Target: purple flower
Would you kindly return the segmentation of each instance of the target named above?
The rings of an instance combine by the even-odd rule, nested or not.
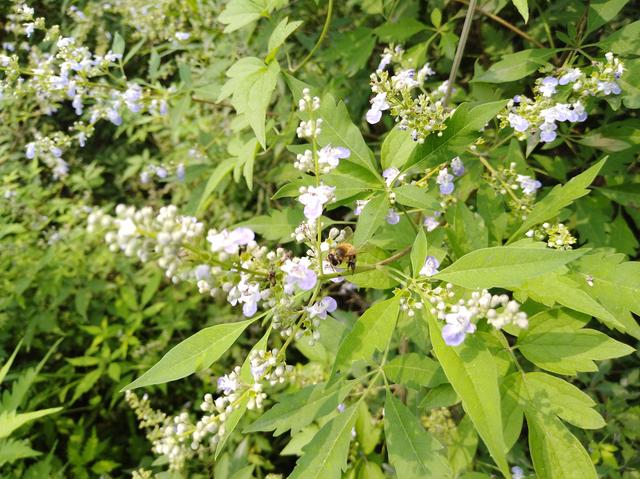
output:
[[[210,268],[208,265],[204,264],[200,264],[194,269],[195,276],[198,281],[208,279],[210,276]]]
[[[337,167],[341,159],[349,158],[350,154],[350,150],[346,148],[342,147],[332,147],[331,145],[327,145],[318,152],[318,164],[330,170]]]
[[[616,82],[610,82],[598,81],[597,86],[598,91],[601,91],[604,95],[608,95],[613,94],[617,95],[621,93],[621,90],[619,86]]]
[[[451,194],[454,190],[454,186],[453,182],[454,176],[448,173],[448,168],[443,168],[439,173],[437,177],[436,182],[439,186],[440,193],[446,195]]]
[[[389,187],[393,185],[394,181],[400,176],[400,170],[394,167],[390,167],[390,168],[385,169],[382,174],[383,178],[384,178],[386,183]]]
[[[540,131],[540,140],[543,142],[551,142],[555,140],[557,136],[556,129],[557,131],[557,125],[554,123],[545,122],[539,127]]]
[[[515,130],[519,132],[523,132],[527,130],[529,126],[529,122],[521,116],[513,113],[508,114],[508,120],[511,127]]]
[[[565,85],[569,83],[572,83],[576,81],[582,76],[582,72],[581,70],[577,68],[573,68],[568,71],[568,72],[561,76],[558,82],[561,85]]]
[[[285,279],[285,289],[292,293],[294,285],[305,291],[311,290],[315,285],[317,281],[317,276],[315,272],[309,268],[312,262],[306,257],[301,258],[289,259],[281,266],[281,270],[286,274]]]
[[[207,236],[207,240],[211,245],[212,252],[218,252],[223,251],[228,254],[237,254],[240,247],[248,244],[254,239],[255,235],[251,229],[244,227],[240,227],[230,232],[226,229],[218,233],[214,230],[210,230]]]
[[[456,311],[448,314],[444,317],[447,323],[442,330],[442,336],[446,344],[450,346],[458,346],[463,342],[467,334],[473,333],[476,329],[476,325],[470,322],[473,316],[472,312],[464,306],[458,306]]]
[[[34,142],[31,142],[26,145],[26,156],[28,159],[32,159],[35,157],[36,151],[36,146]]]
[[[392,54],[390,53],[386,53],[382,55],[380,62],[376,70],[377,71],[383,71],[390,63],[392,59]]]
[[[322,213],[324,205],[332,199],[335,187],[328,186],[320,184],[322,185],[316,187],[312,186],[306,187],[297,200],[304,205],[304,216],[312,220],[320,217]]]
[[[536,191],[542,186],[541,182],[530,177],[525,175],[517,175],[517,182],[519,183],[522,190],[525,195],[535,195]]]
[[[375,97],[370,100],[371,106],[366,115],[366,119],[368,123],[373,124],[377,124],[380,120],[382,115],[382,111],[387,110],[391,107],[386,100],[386,92],[381,92],[383,93],[378,93]]]
[[[236,391],[239,385],[236,375],[232,373],[220,377],[217,382],[218,390],[222,391],[226,396]]]
[[[359,216],[366,205],[369,201],[370,200],[356,200],[356,207],[354,210],[354,214],[357,216]]]
[[[418,275],[426,276],[430,277],[436,275],[439,271],[438,269],[440,265],[439,261],[433,256],[427,256],[427,257],[423,266]]]
[[[390,208],[385,218],[387,223],[391,225],[395,225],[399,223],[400,221],[400,216],[396,211],[394,208]]]
[[[558,84],[558,79],[551,76],[546,76],[541,82],[539,89],[540,93],[545,97],[550,97],[556,93],[556,87]]]
[[[440,224],[438,220],[437,220],[435,216],[426,217],[423,223],[426,228],[428,232],[435,230],[438,226],[439,228]]]
[[[335,299],[329,296],[328,296],[315,303],[311,306],[306,308],[306,309],[309,314],[309,318],[312,319],[315,317],[322,319],[326,319],[328,313],[334,312],[337,308],[337,303]]]
[[[465,169],[464,165],[462,161],[459,157],[456,157],[452,159],[451,164],[451,168],[454,175],[458,177],[465,173]]]

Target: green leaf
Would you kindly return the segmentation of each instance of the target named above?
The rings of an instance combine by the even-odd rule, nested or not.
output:
[[[519,349],[526,359],[543,369],[560,374],[569,375],[574,375],[578,372],[589,372],[598,371],[594,360],[602,360],[620,357],[634,352],[634,348],[617,341],[598,331],[590,329],[583,329],[575,330],[568,328],[559,328],[546,331],[536,331],[519,337],[518,341]]]
[[[608,37],[598,42],[597,46],[606,52],[610,51],[619,55],[629,55],[636,54],[640,49],[640,19],[627,25],[618,30]]]
[[[252,319],[239,322],[222,324],[206,328],[188,338],[177,345],[161,358],[159,362],[137,379],[123,389],[123,391],[156,384],[160,384],[183,378],[195,372],[209,367],[231,346],[242,333],[256,319]]]
[[[619,321],[614,315],[594,299],[575,282],[566,276],[555,273],[535,278],[526,282],[519,287],[518,291],[523,292],[532,299],[548,306],[552,306],[556,303],[567,307],[579,312],[593,316],[599,319],[610,328],[614,328],[622,331],[626,331],[624,324]]]
[[[608,198],[622,205],[634,208],[640,208],[640,183],[627,183],[616,185],[599,187],[595,190]]]
[[[224,160],[215,168],[207,182],[199,201],[196,210],[196,214],[201,213],[204,209],[210,197],[220,183],[231,171],[234,167],[237,161],[236,157]]]
[[[5,464],[14,462],[19,459],[23,459],[37,456],[41,454],[40,452],[34,450],[29,446],[27,441],[8,439],[0,440],[0,468]]]
[[[114,54],[118,54],[121,55],[124,53],[125,47],[125,41],[121,35],[117,32],[115,32],[114,37],[114,38],[111,50]]]
[[[527,0],[512,0],[512,2],[517,9],[520,14],[523,18],[525,23],[528,23],[529,15],[528,4]]]
[[[348,148],[351,153],[349,158],[342,161],[349,161],[357,164],[372,172],[379,178],[373,159],[373,154],[366,144],[359,129],[352,122],[345,104],[341,101],[337,102],[331,94],[327,94],[322,98],[318,116],[323,119],[322,129],[318,139],[320,146],[324,146],[328,144]]]
[[[0,438],[8,437],[12,432],[27,423],[45,416],[56,413],[62,410],[62,407],[54,407],[56,408],[51,408],[24,413],[18,413],[14,410],[0,413]]]
[[[18,344],[9,358],[5,363],[0,370],[0,384],[3,382],[6,375],[10,369],[15,358],[22,344],[23,340],[21,339],[18,343]]]
[[[367,242],[384,222],[390,206],[385,194],[381,194],[371,199],[365,206],[359,216],[353,238],[353,242],[356,247],[360,247]]]
[[[416,185],[407,184],[392,189],[396,196],[396,202],[402,205],[414,208],[419,208],[425,210],[426,213],[432,213],[441,209],[442,209],[440,202],[435,190],[429,191]]]
[[[227,33],[232,32],[261,18],[264,14],[268,13],[265,8],[265,2],[260,0],[230,0],[218,18],[220,22],[226,25],[224,32]]]
[[[542,48],[534,49],[523,50],[516,53],[504,55],[500,61],[492,65],[487,71],[475,76],[471,82],[499,83],[503,83],[515,81],[524,78],[538,70],[542,66],[546,64],[548,59],[552,57],[557,51],[556,49]]]
[[[608,250],[596,250],[579,259],[572,267],[576,269],[583,284],[582,289],[601,304],[624,326],[624,330],[629,334],[633,335],[636,339],[640,339],[640,328],[631,313],[640,314],[640,262],[625,262],[625,255],[618,253],[614,253]],[[591,286],[586,280],[590,280]]]
[[[389,275],[382,272],[381,269],[376,268],[371,270],[351,275],[348,277],[349,281],[361,288],[384,289],[389,289],[397,285],[398,281]],[[367,245],[358,252],[357,259],[357,266],[362,267],[375,266],[375,264],[388,258],[389,254],[384,250],[378,247],[371,245]]]
[[[260,144],[266,149],[265,118],[272,94],[275,89],[280,73],[280,68],[276,60],[267,65],[260,59],[253,57],[245,57],[236,62],[226,73],[229,79],[223,87],[218,101],[231,96],[231,102],[238,114],[244,116],[254,132]]]
[[[277,50],[285,41],[303,22],[301,21],[297,21],[289,22],[286,16],[274,29],[271,34],[268,41],[268,48],[267,63],[270,57],[271,58],[275,57]]]
[[[338,405],[342,402],[357,383],[357,381],[338,382],[327,389],[325,382],[305,387],[299,391],[281,396],[276,404],[263,414],[242,432],[247,433],[274,430],[274,436],[279,436],[290,429],[293,435],[315,420],[335,411]]]
[[[383,169],[393,167],[401,169],[408,160],[418,144],[411,137],[409,132],[396,126],[387,134],[382,144],[381,151],[381,165]]]
[[[442,446],[431,434],[424,430],[418,419],[400,400],[395,398],[388,389],[386,393],[384,422],[385,432],[385,439],[389,453],[389,459],[395,470],[398,478],[407,479],[420,479],[430,477],[445,478],[452,477],[448,462],[441,452]]]
[[[542,372],[526,373],[523,378],[518,372],[514,374],[521,383],[519,387],[509,387],[509,390],[515,394],[520,404],[524,407],[533,408],[539,413],[546,415],[555,415],[575,426],[585,429],[598,429],[604,427],[606,423],[600,414],[593,408],[596,404],[594,400],[575,386],[564,380]]]
[[[451,384],[461,399],[464,409],[471,419],[476,429],[503,475],[511,477],[506,457],[506,448],[503,433],[500,392],[498,382],[498,372],[495,360],[482,339],[477,335],[468,336],[463,344],[457,347],[449,347],[442,338],[440,325],[432,315],[428,313],[430,336],[433,346],[433,350]]]
[[[303,449],[304,454],[297,462],[294,471],[287,477],[291,479],[340,479],[342,471],[346,470],[351,434],[356,419],[357,405],[354,404],[325,424],[315,436]]]
[[[446,162],[462,152],[481,135],[480,130],[504,108],[507,102],[505,99],[500,101],[485,103],[472,107],[467,103],[460,104],[451,118],[446,122],[447,126],[441,137],[434,134],[428,136],[423,144],[417,145],[410,159],[405,166],[405,170],[412,165],[417,169],[434,167]]]
[[[418,389],[422,386],[432,388],[447,382],[438,363],[429,358],[416,353],[408,353],[397,356],[392,360],[386,363],[383,368],[385,375],[392,381],[397,384],[405,385],[413,388]]]
[[[528,280],[552,272],[561,268],[566,264],[582,256],[586,252],[579,250],[562,251],[547,248],[529,247],[503,246],[480,249],[467,254],[439,273],[435,277],[441,280],[450,282],[457,285],[470,288],[513,287],[519,285]]]
[[[394,330],[399,310],[400,297],[394,297],[375,304],[366,310],[343,340],[336,356],[333,376],[338,371],[348,368],[355,360],[370,360],[376,351],[384,351],[388,344]]]
[[[586,195],[590,192],[587,188],[593,181],[606,161],[606,157],[587,170],[573,178],[569,182],[564,185],[558,185],[553,188],[549,194],[536,204],[522,225],[510,237],[509,242],[512,242],[534,226],[540,224],[549,219],[556,217],[561,210],[577,199]]]
[[[281,243],[285,243],[293,241],[291,235],[304,218],[302,210],[293,208],[285,208],[281,210],[272,210],[269,215],[265,215],[257,216],[249,220],[237,224],[236,226],[242,226],[250,228],[262,236],[267,240]]]
[[[593,1],[589,3],[589,7],[587,27],[585,34],[585,38],[590,33],[604,25],[616,17],[620,10],[627,4],[629,0],[599,0],[597,1]]]
[[[529,448],[537,477],[559,479],[597,479],[597,474],[589,455],[578,440],[562,423],[555,415],[546,415],[538,413],[535,409],[530,407],[525,409],[529,433]]]
[[[375,29],[374,28],[374,33],[379,37],[381,41],[388,42],[402,42],[414,35],[426,29],[426,26],[421,22],[413,18],[403,17],[395,21],[388,21]]]
[[[417,234],[412,247],[410,255],[411,262],[412,268],[412,277],[417,278],[421,269],[424,265],[427,255],[427,241],[425,233],[423,228],[420,228]]]

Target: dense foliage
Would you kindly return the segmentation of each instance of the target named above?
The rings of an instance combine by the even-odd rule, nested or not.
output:
[[[0,4],[0,473],[7,478],[80,477],[351,478],[640,478],[639,262],[640,198],[640,20],[640,6],[627,0],[432,0],[374,0],[338,2],[331,0],[37,0],[11,0]]]

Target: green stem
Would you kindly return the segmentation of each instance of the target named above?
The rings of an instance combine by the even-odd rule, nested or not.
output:
[[[294,73],[307,63],[312,57],[324,39],[328,31],[331,20],[333,8],[333,0],[329,0],[327,14],[323,28],[318,39],[316,43],[312,49],[302,61],[299,65],[289,70]]]
[[[446,93],[442,103],[445,107],[448,103],[452,92],[453,84],[458,72],[464,50],[468,37],[473,16],[476,4],[476,0],[470,0],[463,27],[450,74],[448,81]]]

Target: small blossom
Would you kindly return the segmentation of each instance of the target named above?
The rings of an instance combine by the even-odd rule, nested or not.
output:
[[[255,239],[255,234],[251,229],[244,227],[239,227],[230,232],[226,229],[218,233],[214,230],[210,230],[207,236],[207,240],[211,245],[211,251],[215,253],[223,251],[229,254],[237,254],[240,247],[248,244]]]
[[[462,161],[459,157],[455,157],[451,162],[451,168],[454,175],[458,177],[464,174],[465,170],[465,169],[464,165]]]
[[[513,113],[508,114],[508,120],[512,128],[518,132],[522,132],[526,131],[529,127],[529,122],[521,116]]]
[[[302,193],[297,200],[304,205],[304,215],[309,219],[318,219],[322,214],[324,205],[333,199],[335,187],[327,186],[322,184],[318,187],[310,186],[302,189]]]
[[[329,296],[328,296],[315,303],[311,306],[306,308],[310,319],[317,317],[321,319],[326,319],[328,313],[334,312],[337,308],[337,303],[335,299]]]
[[[392,54],[390,53],[386,53],[381,56],[381,58],[380,62],[377,68],[377,71],[383,71],[391,62],[392,58]]]
[[[541,182],[530,177],[525,175],[517,175],[517,181],[520,185],[520,187],[525,195],[535,195],[536,191],[542,186]]]
[[[421,275],[430,277],[436,275],[439,271],[438,269],[440,265],[439,261],[433,256],[428,256],[425,261],[423,266],[419,273]]]
[[[545,122],[539,127],[540,133],[540,140],[543,142],[551,142],[555,140],[557,136],[556,129],[557,131],[557,125],[554,123]]]
[[[318,164],[323,173],[328,173],[339,165],[340,159],[344,159],[349,158],[351,153],[349,149],[342,147],[332,147],[331,145],[327,145],[318,151]]]
[[[285,279],[286,285],[291,293],[293,286],[297,286],[301,289],[305,291],[311,290],[315,285],[317,281],[317,276],[315,272],[310,269],[311,261],[307,257],[302,258],[288,259],[280,269],[286,274]]]
[[[523,469],[518,466],[514,466],[511,470],[512,475],[512,479],[524,479],[524,473]]]
[[[366,205],[369,201],[370,200],[356,200],[356,207],[354,210],[354,214],[357,216],[359,216]]]
[[[560,85],[564,85],[575,82],[582,76],[582,71],[578,68],[573,68],[559,78],[558,82]]]
[[[556,92],[556,87],[558,84],[558,79],[551,76],[547,76],[541,80],[539,88],[540,93],[545,97],[549,97],[553,96]]]
[[[442,336],[446,344],[450,346],[458,346],[463,342],[467,334],[475,333],[476,325],[472,323],[473,313],[469,309],[464,306],[459,306],[456,312],[453,312],[446,315],[445,319],[447,323],[442,330]]]
[[[366,119],[368,123],[373,124],[377,124],[380,120],[382,115],[382,111],[388,110],[390,106],[386,98],[387,95],[385,91],[377,94],[374,98],[370,100],[371,106],[366,115]]]
[[[394,225],[399,223],[401,218],[400,217],[400,216],[394,208],[390,208],[385,218],[387,223],[391,225]]]
[[[453,182],[454,176],[448,173],[448,168],[443,168],[439,173],[437,177],[436,182],[439,186],[440,193],[446,195],[451,194],[454,190],[454,184]]]
[[[383,178],[385,179],[385,183],[390,187],[392,186],[396,179],[398,179],[400,175],[400,171],[396,168],[395,167],[392,167],[385,169],[382,174]]]
[[[609,95],[613,94],[617,95],[621,93],[621,89],[617,83],[615,82],[599,81],[597,84],[597,90],[601,92],[605,95]]]
[[[186,32],[176,32],[175,34],[175,38],[180,41],[185,41],[189,39],[190,37],[190,33]]]
[[[433,216],[430,216],[425,218],[424,223],[423,223],[426,228],[428,232],[435,230],[438,226],[439,228],[440,224],[438,220]]]

